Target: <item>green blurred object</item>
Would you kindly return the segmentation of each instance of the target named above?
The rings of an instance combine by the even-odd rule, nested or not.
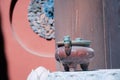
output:
[[[62,44],[67,44],[71,42],[70,36],[68,35],[69,36],[64,36],[64,43]]]
[[[76,39],[71,41],[70,37],[69,35],[66,36],[64,36],[64,41],[59,41],[56,43],[58,47],[64,46],[65,43],[69,43],[70,41],[72,42],[72,46],[78,46],[89,47],[91,43],[91,41],[89,40],[85,40],[81,38],[74,38]]]

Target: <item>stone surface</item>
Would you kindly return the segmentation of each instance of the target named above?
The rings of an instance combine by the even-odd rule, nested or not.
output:
[[[105,70],[101,70],[93,71],[88,71],[74,72],[54,72],[49,74],[47,80],[120,80],[120,69],[109,69]]]
[[[50,74],[49,70],[48,70],[43,67],[38,67],[38,68],[31,72],[28,76],[27,80],[120,80],[120,69],[106,69],[91,71],[85,71],[71,72],[61,72],[59,71],[55,72],[51,72]]]

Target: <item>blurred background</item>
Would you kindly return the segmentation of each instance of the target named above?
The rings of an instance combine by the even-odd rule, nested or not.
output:
[[[0,42],[1,40],[0,49],[0,80],[25,80],[30,72],[31,72],[31,70],[36,68],[39,66],[43,66],[48,69],[52,72],[55,71],[60,70],[61,66],[55,61],[54,57],[56,45],[55,42],[58,41],[62,40],[64,35],[70,35],[71,38],[74,39],[77,37],[80,37],[92,41],[91,46],[95,51],[95,56],[91,63],[90,64],[89,68],[90,70],[103,69],[116,69],[120,68],[120,64],[119,59],[120,61],[120,53],[119,55],[120,50],[119,46],[120,42],[120,2],[119,0],[56,0],[54,1],[54,5],[55,33],[55,39],[49,40],[44,39],[35,34],[30,27],[28,19],[28,8],[30,1],[38,1],[36,0],[0,0]],[[12,27],[11,25],[10,16],[12,19]],[[13,34],[13,30],[14,28],[14,32]],[[38,55],[34,55],[34,53],[36,54]],[[14,36],[17,35],[17,37]]]

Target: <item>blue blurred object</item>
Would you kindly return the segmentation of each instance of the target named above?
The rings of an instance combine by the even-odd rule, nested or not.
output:
[[[54,16],[54,0],[48,0],[42,5],[43,7],[43,11],[47,17],[52,18],[53,20]]]

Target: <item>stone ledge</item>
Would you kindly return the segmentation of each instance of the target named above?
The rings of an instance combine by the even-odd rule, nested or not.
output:
[[[120,80],[120,69],[103,69],[103,70],[89,71],[74,72],[54,72],[49,74],[47,80]]]
[[[59,72],[61,71],[57,72],[48,72],[50,71],[43,67],[39,67],[34,70],[32,70],[32,71],[28,76],[27,80],[120,80],[120,69],[106,69],[91,71],[84,71],[70,72]]]

